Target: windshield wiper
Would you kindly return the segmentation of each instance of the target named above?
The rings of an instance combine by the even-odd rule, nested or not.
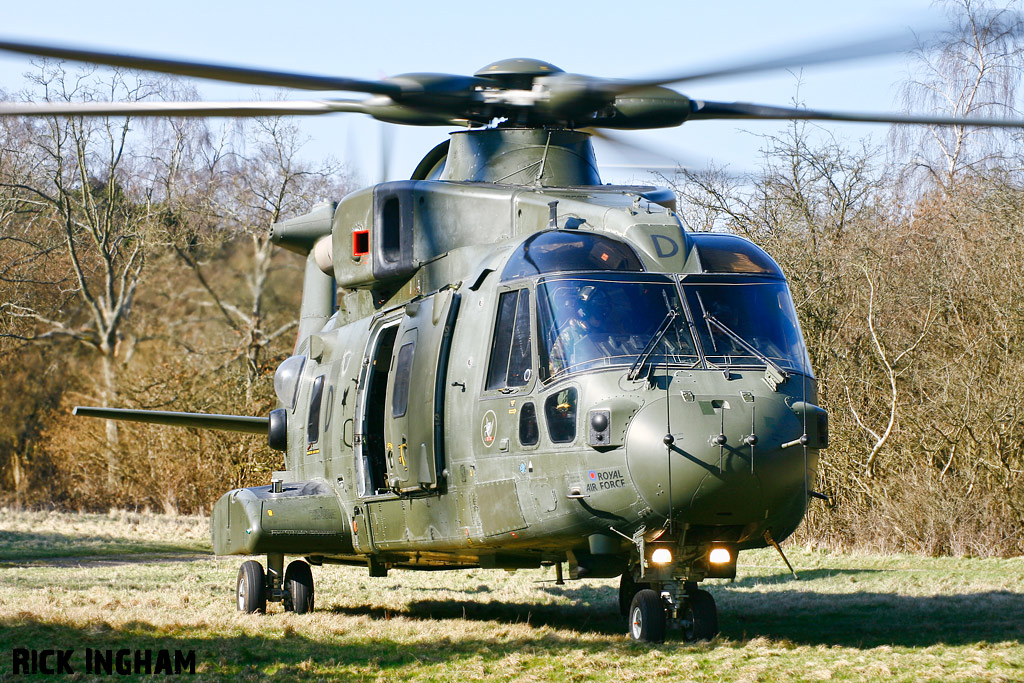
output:
[[[635,380],[646,362],[647,358],[651,355],[658,344],[668,331],[675,319],[679,316],[679,312],[674,308],[670,308],[665,317],[650,340],[639,355],[627,374],[627,379],[631,380]]]
[[[719,329],[749,352],[765,363],[769,367],[777,373],[781,379],[780,383],[789,377],[789,373],[779,366],[766,355],[747,342],[739,335],[704,309],[704,317],[706,321]]]

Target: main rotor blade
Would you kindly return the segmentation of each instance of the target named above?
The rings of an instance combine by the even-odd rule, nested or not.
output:
[[[737,76],[766,71],[839,62],[908,51],[918,45],[920,38],[906,31],[826,47],[779,54],[773,57],[754,57],[718,66],[686,71],[647,79],[608,79],[564,73],[550,74],[539,79],[551,94],[549,99],[556,102],[556,110],[569,109],[582,103],[595,108],[604,103],[611,102],[615,97],[646,89],[691,81]]]
[[[253,85],[312,90],[330,90],[359,92],[384,95],[399,95],[403,89],[398,85],[391,83],[325,76],[198,62],[116,53],[65,46],[0,39],[0,50],[51,58],[85,62],[103,65]]]
[[[902,31],[827,47],[783,53],[769,58],[757,57],[717,66],[679,72],[652,79],[632,80],[620,86],[630,89],[744,75],[761,72],[848,61],[905,52],[918,46],[921,37],[907,31]]]
[[[655,169],[668,168],[674,170],[679,169],[696,170],[706,166],[706,161],[699,163],[692,157],[688,157],[673,151],[662,149],[656,149],[652,146],[640,144],[599,128],[585,128],[580,129],[618,149],[633,162],[629,167],[641,169]],[[668,161],[672,165],[643,163],[653,158],[663,162]],[[604,166],[617,167],[614,164]]]
[[[792,107],[782,107],[739,102],[715,102],[694,100],[694,110],[688,120],[743,119],[768,120],[820,120],[900,124],[953,125],[963,126],[1024,128],[1024,120],[983,117],[967,117],[890,113],[847,112],[803,109]]]
[[[13,103],[0,103],[0,116],[180,116],[203,117],[248,117],[302,115],[315,115],[339,112],[351,112],[366,113],[365,105],[361,101],[331,100],[309,100],[303,101],[202,102],[77,102]]]

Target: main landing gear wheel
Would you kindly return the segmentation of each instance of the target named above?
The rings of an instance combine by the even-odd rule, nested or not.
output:
[[[248,560],[241,565],[236,582],[236,602],[238,610],[247,613],[265,613],[267,600],[265,585],[265,575],[262,565],[254,560]]]
[[[284,580],[284,611],[293,611],[297,614],[303,614],[313,611],[314,605],[314,584],[309,564],[301,560],[297,560],[290,563],[286,570]]]
[[[719,632],[716,604],[711,594],[703,590],[694,590],[687,595],[687,606],[682,619],[685,640],[692,641],[712,640]]]
[[[620,614],[626,618],[629,614],[632,601],[637,592],[641,590],[650,588],[650,584],[646,583],[639,583],[635,582],[630,571],[628,570],[621,575],[618,598]]]
[[[629,611],[629,633],[634,640],[645,642],[662,642],[665,637],[667,619],[664,605],[659,594],[654,590],[647,588],[638,591],[634,596]]]

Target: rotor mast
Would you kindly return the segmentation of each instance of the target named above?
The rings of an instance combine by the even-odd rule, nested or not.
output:
[[[519,185],[564,186],[601,185],[590,134],[584,132],[559,128],[490,128],[456,132],[451,135],[449,150],[439,180]]]

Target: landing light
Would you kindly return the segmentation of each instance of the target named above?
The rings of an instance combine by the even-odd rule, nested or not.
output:
[[[719,547],[711,550],[709,557],[709,562],[713,564],[728,564],[731,560],[731,555],[728,549]]]
[[[667,548],[656,548],[651,555],[651,562],[654,564],[668,564],[672,562],[672,552]]]

